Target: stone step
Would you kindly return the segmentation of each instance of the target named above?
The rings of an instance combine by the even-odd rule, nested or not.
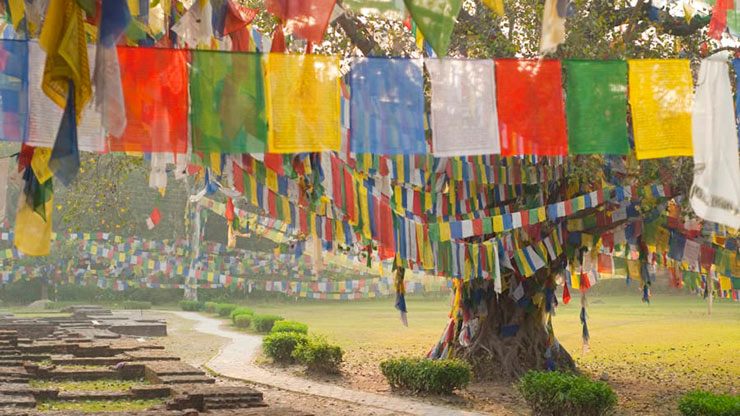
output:
[[[0,394],[0,407],[9,408],[7,407],[18,408],[32,408],[36,407],[36,401],[31,394],[21,395],[6,395]]]
[[[52,363],[58,365],[83,365],[104,366],[115,365],[121,362],[131,361],[132,360],[128,357],[119,354],[119,356],[107,357],[66,357],[52,358]]]
[[[221,401],[212,403],[207,401],[206,400],[205,407],[208,410],[234,409],[267,407],[268,405],[262,401],[253,403],[249,402],[240,403],[226,402]]]
[[[31,388],[27,382],[23,383],[0,383],[0,394],[9,395],[21,395],[30,393],[33,389]]]
[[[204,376],[188,375],[181,376],[177,375],[170,376],[162,376],[158,377],[159,381],[163,384],[196,384],[198,383],[211,384],[215,383],[215,379]]]
[[[195,367],[180,361],[152,361],[150,362],[144,362],[145,372],[158,376],[181,375],[196,375],[201,376],[205,375],[205,372]]]
[[[57,400],[71,401],[72,400],[123,400],[132,399],[131,393],[127,391],[61,391],[57,396]]]
[[[146,385],[134,386],[129,389],[130,392],[135,399],[143,399],[164,398],[172,396],[172,387],[167,385],[159,384],[153,384],[151,385]]]
[[[221,386],[194,386],[186,391],[182,390],[183,393],[196,393],[201,394],[206,398],[236,398],[247,397],[262,400],[263,396],[261,392],[245,386]]]

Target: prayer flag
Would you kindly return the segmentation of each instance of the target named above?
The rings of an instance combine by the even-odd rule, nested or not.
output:
[[[692,117],[694,160],[694,179],[690,194],[690,203],[695,213],[700,217],[735,229],[740,228],[740,161],[738,155],[738,139],[733,106],[732,89],[729,77],[729,69],[725,60],[714,60],[706,59],[701,62]]]
[[[432,109],[431,113],[432,123],[433,153],[436,157],[460,156],[501,153],[498,133],[496,103],[496,90],[494,82],[494,63],[490,60],[429,59],[425,61],[431,77],[432,99]]]
[[[403,0],[345,0],[341,3],[343,7],[354,12],[355,13],[373,17],[379,17],[392,20],[403,20],[406,12],[405,5]]]
[[[111,137],[110,144],[111,150],[118,151],[175,153],[186,153],[188,141],[188,92],[187,51],[171,49],[118,47],[118,55],[120,63],[125,101],[127,124],[123,135],[119,137]]]
[[[411,16],[422,33],[425,39],[431,46],[435,53],[441,57],[446,56],[451,36],[457,17],[462,6],[462,0],[405,0],[406,6]]]
[[[637,159],[643,159],[692,155],[691,117],[692,105],[692,79],[688,60],[668,59],[646,59],[642,60],[629,60],[629,82],[633,129]]]
[[[625,155],[629,153],[629,145],[627,127],[627,64],[623,61],[595,61],[565,60],[565,66],[567,79],[566,100],[569,154],[608,154]]]
[[[351,135],[350,144],[352,152],[359,153],[388,154],[426,154],[426,145],[424,127],[424,108],[423,77],[421,59],[358,58],[353,58],[350,79],[351,103],[350,101]]]
[[[515,59],[496,59],[495,63],[496,67],[497,102],[506,103],[498,108],[498,118],[501,142],[501,152],[503,156],[528,155],[567,155],[566,121],[564,111],[560,61],[555,60]]]
[[[340,151],[340,78],[338,57],[334,56],[279,54],[270,54],[267,59],[266,81],[268,122],[269,126],[268,145],[269,153],[288,153],[334,151]]]
[[[52,101],[42,90],[43,71],[46,55],[37,42],[31,41],[28,43],[29,49],[29,132],[26,144],[33,147],[50,148],[54,146],[63,115],[64,110]],[[81,151],[101,153],[106,151],[105,137],[100,114],[93,109],[87,105],[77,123],[78,146]],[[93,45],[88,45],[88,57],[95,56]],[[94,63],[92,59],[88,59],[88,63],[90,72]],[[75,102],[76,107],[80,106],[79,102]]]
[[[266,6],[267,10],[279,18],[285,25],[289,32],[294,35],[314,43],[319,43],[322,41],[334,8],[335,0],[266,0]]]
[[[542,55],[555,52],[559,44],[565,42],[565,10],[560,11],[560,4],[567,6],[567,1],[563,0],[545,0],[543,12],[541,37],[540,42],[540,54]]]
[[[262,153],[266,152],[267,128],[261,59],[259,54],[221,52],[217,51],[193,51],[190,76],[191,118],[193,151],[208,153],[212,152],[233,154],[250,153]]]
[[[29,107],[29,58],[28,41],[12,40],[0,40],[0,126],[0,140],[20,142],[27,140],[27,127]]]

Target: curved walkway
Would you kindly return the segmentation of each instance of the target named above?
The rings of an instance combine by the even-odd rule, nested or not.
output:
[[[260,384],[268,385],[295,392],[341,400],[391,411],[416,415],[478,415],[478,413],[428,404],[415,400],[347,389],[339,386],[314,381],[268,370],[254,365],[253,360],[262,344],[262,338],[258,336],[221,329],[223,321],[205,316],[195,312],[187,312],[171,311],[176,315],[189,320],[198,321],[194,329],[200,332],[224,337],[231,340],[218,354],[204,365],[216,373],[231,378],[244,380]]]

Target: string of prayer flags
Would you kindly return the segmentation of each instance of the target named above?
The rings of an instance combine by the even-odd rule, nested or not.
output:
[[[188,145],[188,90],[187,51],[174,49],[118,47],[118,54],[121,70],[126,109],[127,124],[124,132],[120,137],[112,136],[110,140],[111,151],[178,153],[186,153]]]
[[[426,40],[439,57],[445,57],[448,49],[452,32],[458,15],[462,6],[462,0],[405,0],[406,6],[411,16]]]
[[[497,102],[502,104],[498,106],[498,119],[501,142],[501,152],[504,156],[527,155],[566,155],[568,149],[562,90],[561,68],[560,61],[544,59],[496,59],[495,63],[496,69]]]
[[[627,155],[629,151],[627,124],[627,64],[623,61],[600,61],[564,60],[567,78],[566,93],[566,105],[569,154],[606,154]]]
[[[234,154],[251,153],[265,153],[267,140],[267,127],[261,59],[259,54],[235,53],[212,51],[193,51],[190,78],[191,119],[193,152]]]
[[[269,130],[268,137],[268,149],[270,153],[291,153],[333,151],[339,151],[341,138],[340,101],[340,83],[339,60],[337,56],[270,54],[267,59],[266,70],[267,109]]]
[[[437,157],[460,156],[500,153],[496,109],[496,89],[494,83],[494,65],[492,60],[427,59],[425,63],[431,77],[432,99],[431,119],[432,124],[433,154]]]
[[[322,41],[335,5],[336,0],[267,0],[266,5],[267,11],[273,14],[281,20],[288,31],[294,35],[314,43],[319,43]]]
[[[691,117],[693,96],[692,78],[688,60],[668,59],[645,59],[643,60],[629,60],[629,83],[630,87],[629,100],[631,105],[633,129],[637,159],[644,159],[677,156],[689,156],[693,155]]]
[[[393,20],[403,20],[406,13],[405,5],[403,0],[343,0],[342,6],[355,13],[373,17],[378,17]]]
[[[690,202],[693,210],[701,218],[736,229],[740,228],[740,162],[737,150],[738,137],[732,98],[732,91],[726,59],[721,60],[704,59],[701,64],[692,115],[694,162],[694,179],[690,194]]]
[[[352,59],[352,69],[350,75],[350,85],[351,97],[350,106],[351,134],[350,143],[351,151],[358,153],[368,153],[388,155],[393,154],[426,154],[426,146],[424,124],[424,101],[422,63],[417,59],[396,59],[356,57]]]
[[[29,59],[28,42],[13,40],[0,40],[0,122],[2,126],[0,130],[0,140],[19,142],[26,141],[28,133],[27,128],[28,119],[29,87]]]
[[[29,132],[26,144],[33,147],[52,148],[55,142],[63,115],[64,110],[54,103],[42,90],[44,64],[46,55],[37,42],[29,41],[28,45],[29,51]],[[100,114],[87,106],[77,121],[77,134],[79,150],[98,153],[106,152],[107,147]],[[94,45],[88,45],[88,57],[95,56]],[[94,64],[93,60],[88,60],[89,70]],[[75,102],[77,108],[80,104]]]

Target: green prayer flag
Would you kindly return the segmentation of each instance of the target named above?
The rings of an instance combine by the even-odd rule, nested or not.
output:
[[[606,154],[625,155],[629,153],[629,147],[627,127],[627,63],[623,61],[596,61],[564,60],[566,72],[566,110],[569,139],[569,154]]]
[[[266,151],[267,128],[264,91],[260,54],[236,53],[217,51],[193,51],[190,77],[191,115],[193,150],[197,152],[238,154],[245,153],[262,153]]]
[[[411,16],[427,42],[439,57],[445,57],[449,44],[453,28],[462,5],[462,0],[405,0],[406,6]]]
[[[404,0],[345,0],[341,3],[345,8],[352,11],[357,14],[361,14],[373,17],[380,17],[395,20],[403,20],[405,12]]]

